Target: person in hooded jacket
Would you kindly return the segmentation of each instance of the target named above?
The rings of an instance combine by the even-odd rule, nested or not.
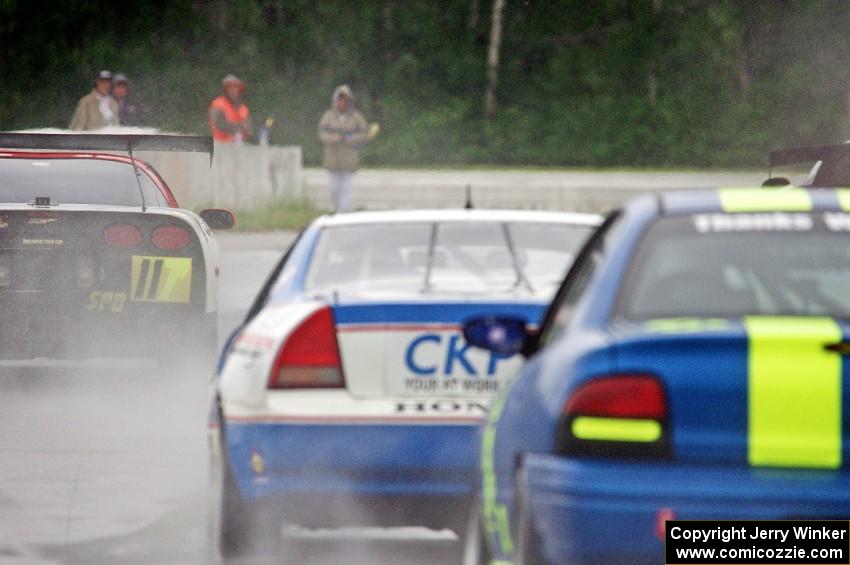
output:
[[[334,90],[332,98],[332,107],[325,112],[320,120],[318,134],[324,148],[323,167],[329,170],[331,197],[334,212],[342,212],[350,210],[352,186],[352,178],[359,166],[359,156],[360,148],[374,139],[379,130],[378,124],[368,125],[361,113],[355,109],[353,93],[348,85],[341,85]]]

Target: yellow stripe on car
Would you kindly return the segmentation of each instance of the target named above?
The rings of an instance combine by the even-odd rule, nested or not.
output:
[[[841,210],[846,211],[850,211],[850,189],[838,189],[835,191]]]
[[[660,440],[662,433],[661,424],[656,420],[640,419],[606,418],[598,417],[578,416],[572,422],[571,427],[573,435],[578,439],[587,440],[621,441],[626,442],[654,442]]]
[[[506,506],[497,502],[497,485],[495,473],[495,448],[496,428],[502,413],[510,389],[517,380],[513,380],[509,383],[498,393],[491,406],[486,425],[483,433],[481,451],[482,491],[482,523],[487,534],[495,538],[503,554],[510,555],[513,551],[513,546],[508,513]]]
[[[721,206],[724,212],[730,213],[735,212],[757,212],[790,211],[806,212],[813,210],[813,204],[809,192],[801,188],[778,189],[757,188],[745,189],[726,188],[718,190]]]
[[[825,350],[824,346],[842,341],[842,331],[836,322],[828,318],[751,316],[745,318],[744,323],[749,338],[748,367],[748,438],[748,461],[753,466],[838,469],[842,462],[842,361],[840,355]]]

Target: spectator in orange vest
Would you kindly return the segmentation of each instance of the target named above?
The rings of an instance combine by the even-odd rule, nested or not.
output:
[[[209,127],[216,142],[228,143],[241,142],[253,137],[250,114],[248,107],[242,101],[242,96],[244,92],[244,84],[240,79],[230,73],[223,80],[223,94],[214,99],[209,106]]]

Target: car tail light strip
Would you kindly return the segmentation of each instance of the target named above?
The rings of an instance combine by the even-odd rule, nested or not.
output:
[[[580,416],[572,420],[571,426],[573,435],[577,438],[583,440],[595,440],[641,442],[654,442],[660,440],[662,433],[662,428],[660,422],[654,420],[638,419],[604,418]]]
[[[570,396],[565,403],[556,434],[556,453],[572,456],[632,457],[656,458],[670,456],[670,445],[668,427],[668,411],[665,391],[659,379],[653,375],[641,374],[613,374],[593,378],[580,385]]]

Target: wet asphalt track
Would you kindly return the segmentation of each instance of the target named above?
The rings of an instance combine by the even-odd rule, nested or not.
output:
[[[0,564],[60,564],[79,565],[113,564],[164,565],[214,563],[207,523],[208,487],[208,458],[206,442],[207,393],[212,360],[180,368],[162,367],[145,360],[81,367],[44,361],[26,366],[0,362]],[[291,562],[308,564],[343,563],[431,564],[449,562],[454,543],[442,536],[423,541],[417,532],[375,540],[375,532],[301,532],[286,544],[292,549]],[[223,257],[220,297],[220,340],[239,322],[269,270],[295,235],[291,232],[271,234],[226,234],[221,237]],[[721,175],[687,173],[687,180],[696,187],[735,183]],[[662,186],[654,176],[629,174],[629,184],[638,191]],[[733,177],[743,185],[756,176]]]
[[[206,441],[206,412],[210,359],[200,368],[188,363],[182,368],[162,367],[147,359],[79,364],[43,360],[24,363],[0,362],[0,564],[57,564],[80,565],[111,564],[168,565],[213,563],[207,524],[208,460]],[[374,532],[294,532],[289,541],[293,563],[441,563],[449,557],[453,542],[444,538],[417,541],[418,534],[374,541]],[[291,232],[259,235],[227,234],[221,238],[223,250],[220,325],[222,336],[237,324],[269,270],[293,237]]]

